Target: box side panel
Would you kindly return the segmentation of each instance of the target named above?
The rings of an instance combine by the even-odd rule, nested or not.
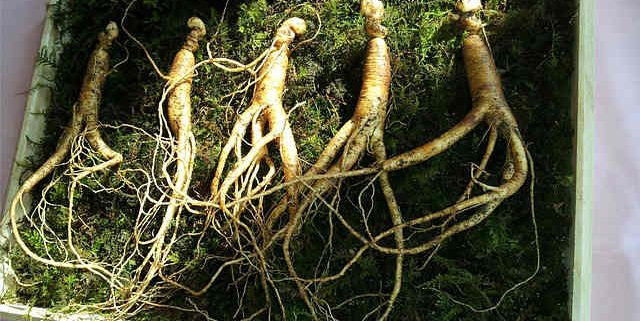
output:
[[[572,285],[571,308],[573,321],[590,321],[591,273],[592,255],[591,248],[593,163],[594,111],[594,78],[595,74],[594,55],[594,0],[579,0],[579,17],[577,51],[576,98],[576,140],[575,144],[576,160],[576,177],[574,233],[574,253],[572,273]]]
[[[8,221],[7,211],[24,175],[28,174],[27,170],[24,165],[28,163],[30,158],[36,154],[33,142],[41,141],[45,133],[46,114],[51,98],[51,81],[55,75],[55,68],[49,64],[36,64],[34,71],[30,91],[27,99],[22,127],[7,189],[6,198],[0,231],[0,298],[4,299],[13,287],[13,272],[9,263],[8,257],[12,239]],[[40,48],[40,52],[52,55],[57,58],[57,54],[60,50],[58,41],[59,36],[50,16],[50,8],[43,30]],[[27,195],[23,198],[25,210],[30,210],[31,198]],[[53,0],[49,2],[50,6],[57,1]],[[25,213],[19,210],[18,215]]]
[[[26,306],[17,304],[15,305],[0,305],[0,320],[7,321],[102,321],[106,319],[96,315],[78,314],[69,315],[58,313],[52,313],[46,309]]]

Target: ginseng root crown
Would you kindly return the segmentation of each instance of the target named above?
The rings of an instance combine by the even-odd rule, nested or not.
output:
[[[297,17],[292,17],[283,22],[283,24],[278,29],[274,40],[277,47],[290,44],[295,38],[297,36],[303,35],[307,31],[307,26],[306,22],[302,19]]]
[[[451,20],[459,25],[463,29],[469,32],[474,33],[478,33],[484,26],[481,19],[477,15],[476,17],[476,12],[480,11],[483,8],[480,0],[464,0],[456,2],[456,8],[459,13],[451,14]]]
[[[100,46],[105,48],[110,46],[113,41],[114,40],[118,37],[119,33],[119,29],[116,23],[112,21],[107,24],[107,25],[104,31],[100,33],[99,32],[98,38],[99,44]]]
[[[465,13],[472,13],[478,11],[482,9],[482,5],[481,0],[460,0],[456,2],[456,7],[460,12]]]
[[[384,38],[387,34],[387,29],[382,25],[382,21],[384,16],[384,4],[379,0],[361,0],[360,9],[361,14],[366,18],[365,30],[370,37],[377,38]]]
[[[200,18],[196,17],[192,17],[188,20],[187,25],[191,30],[191,31],[188,35],[183,48],[188,50],[194,52],[198,49],[200,41],[205,37],[206,33],[206,27],[204,23]]]

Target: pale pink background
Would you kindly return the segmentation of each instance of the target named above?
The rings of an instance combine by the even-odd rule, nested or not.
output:
[[[598,0],[596,4],[596,71],[597,75],[596,94],[595,184],[594,196],[592,321],[640,321],[640,79],[640,34],[640,0]],[[0,0],[0,196],[4,199],[4,192],[22,119],[23,110],[43,24],[46,0]]]
[[[596,110],[594,211],[593,220],[593,269],[592,312],[594,321],[619,320],[640,321],[640,78],[640,19],[640,0],[596,0]]]

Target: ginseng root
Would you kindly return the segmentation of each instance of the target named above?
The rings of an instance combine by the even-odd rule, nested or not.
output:
[[[42,263],[62,268],[85,269],[96,274],[111,284],[115,288],[121,288],[120,280],[99,263],[91,263],[81,257],[72,240],[73,202],[73,194],[79,181],[83,178],[93,173],[115,166],[123,160],[122,155],[110,148],[108,144],[104,141],[99,130],[98,111],[103,86],[109,71],[109,48],[118,35],[118,28],[115,22],[110,22],[104,31],[98,35],[98,42],[89,59],[78,100],[74,105],[72,118],[69,124],[65,129],[54,152],[21,186],[13,198],[9,210],[9,215],[14,239],[21,249],[31,258]],[[66,163],[65,158],[71,153],[71,157],[77,157],[80,153],[74,150],[81,147],[76,144],[82,139],[86,139],[94,152],[106,161],[90,166],[84,166],[78,161],[73,160],[69,161],[69,170],[65,173],[71,177],[69,192],[68,221],[66,245],[74,255],[75,259],[58,260],[50,255],[43,257],[33,252],[20,236],[18,205],[28,217],[23,202],[23,197],[31,192],[40,182],[53,173],[56,168]],[[57,244],[63,248],[66,244]]]
[[[237,202],[232,209],[227,208],[226,203],[228,198],[232,196],[238,199],[244,194],[250,195],[267,186],[275,173],[274,164],[268,153],[267,147],[273,140],[277,142],[283,169],[284,181],[289,182],[300,175],[300,167],[296,145],[282,100],[290,54],[289,46],[296,37],[306,33],[306,24],[304,20],[294,17],[285,21],[277,31],[265,61],[258,74],[252,101],[245,111],[240,114],[233,128],[229,138],[222,150],[214,177],[211,183],[211,190],[212,198],[219,203],[220,208],[229,216],[236,218],[245,207],[243,203]],[[290,211],[294,211],[297,206],[297,186],[293,184],[288,187],[285,201]],[[251,147],[248,152],[243,153],[244,138],[249,127],[251,131]],[[259,180],[260,167],[263,162],[267,164],[269,170],[263,178]],[[237,162],[228,165],[228,159],[233,151]],[[229,190],[235,186],[235,190],[231,196]],[[223,178],[226,167],[230,168]],[[264,132],[267,125],[269,130]]]
[[[163,216],[162,222],[154,236],[150,248],[136,274],[136,279],[141,280],[133,292],[134,294],[122,310],[127,311],[143,294],[154,278],[159,275],[171,249],[170,245],[165,244],[166,236],[175,218],[181,211],[188,191],[192,173],[196,147],[194,136],[192,132],[191,89],[194,72],[195,60],[194,52],[198,50],[199,44],[206,34],[205,24],[198,17],[191,17],[186,25],[191,29],[182,47],[175,56],[171,65],[167,83],[169,89],[166,110],[168,124],[174,141],[171,152],[174,156],[174,162],[163,164],[163,172],[168,173],[167,168],[173,164],[175,169],[172,176],[165,174],[167,182],[171,189],[171,195]],[[144,273],[144,278],[140,276]]]

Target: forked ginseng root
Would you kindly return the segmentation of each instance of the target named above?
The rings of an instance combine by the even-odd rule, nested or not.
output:
[[[254,90],[253,98],[249,106],[239,115],[226,144],[222,150],[211,186],[212,198],[217,202],[224,213],[235,218],[244,208],[243,203],[236,203],[231,210],[226,205],[228,198],[239,198],[259,191],[271,181],[275,171],[273,162],[268,154],[267,146],[273,141],[277,141],[285,181],[289,182],[300,175],[300,167],[296,145],[282,100],[290,54],[289,47],[295,37],[306,33],[306,24],[304,20],[294,17],[286,20],[278,29],[265,61],[260,69]],[[297,208],[297,186],[289,185],[285,202],[290,210]],[[251,131],[251,146],[248,152],[242,152],[245,136],[247,130]],[[269,170],[261,180],[259,175],[262,162],[267,164]],[[229,164],[229,158],[233,152],[236,162]],[[224,176],[226,167],[230,168]],[[234,191],[230,192],[231,187],[235,187]],[[264,131],[268,125],[268,132]]]
[[[59,140],[56,148],[52,154],[20,187],[13,198],[10,206],[8,215],[10,220],[14,239],[18,245],[28,256],[37,261],[44,264],[62,268],[84,269],[93,272],[117,288],[121,286],[120,281],[100,263],[92,263],[81,256],[75,247],[72,239],[73,233],[71,227],[73,219],[73,194],[79,181],[90,174],[115,166],[122,161],[122,155],[110,148],[108,144],[104,141],[99,130],[98,112],[103,86],[109,71],[109,48],[118,35],[118,27],[114,22],[110,22],[104,32],[99,33],[97,45],[90,56],[88,61],[85,75],[77,102],[74,104],[72,118]],[[33,251],[23,240],[20,233],[18,207],[27,215],[23,203],[23,197],[32,191],[41,182],[63,164],[70,152],[74,154],[72,149],[79,148],[76,144],[80,138],[86,139],[94,152],[106,161],[87,167],[73,162],[69,163],[71,180],[69,192],[68,221],[68,232],[66,238],[66,246],[73,254],[74,259],[59,260],[51,256],[43,257]],[[58,245],[64,247],[65,243]]]

